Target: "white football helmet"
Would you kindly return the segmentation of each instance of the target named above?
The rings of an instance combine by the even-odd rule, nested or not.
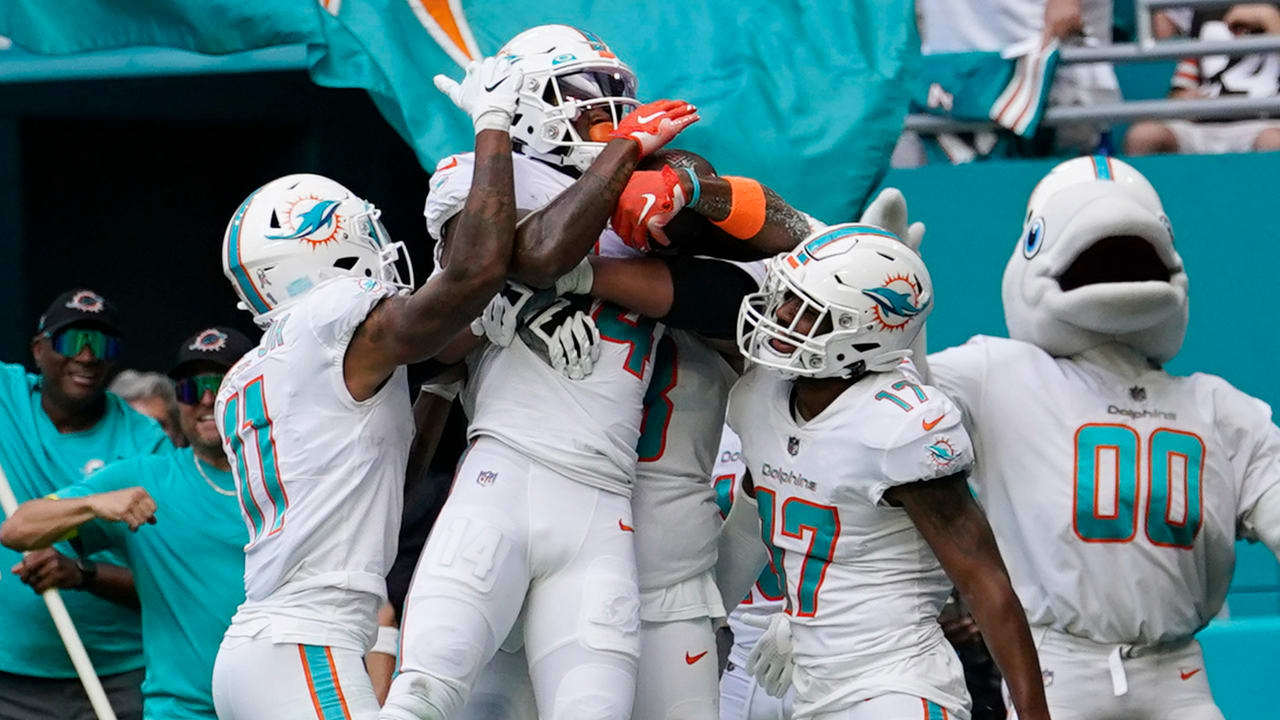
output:
[[[738,348],[749,361],[783,371],[790,376],[821,377],[845,377],[890,370],[912,354],[910,348],[932,308],[933,290],[928,270],[919,256],[889,231],[870,225],[845,223],[820,230],[811,235],[794,250],[771,259],[762,291],[745,296],[739,313]],[[778,311],[795,298],[800,301],[792,318],[779,319]],[[800,329],[807,315],[813,323],[806,329]]]
[[[607,107],[614,127],[632,109],[639,105],[636,99],[637,80],[634,72],[617,57],[600,38],[589,32],[565,25],[542,25],[521,32],[505,44],[497,54],[510,60],[523,72],[524,78],[513,120],[510,135],[520,153],[554,164],[585,170],[603,149],[605,143],[580,136],[572,122],[583,112],[595,107]]]
[[[236,211],[224,234],[223,269],[240,299],[239,307],[253,313],[255,322],[264,328],[281,311],[317,285],[333,277],[352,275],[375,278],[407,292],[413,288],[413,270],[403,243],[392,242],[379,220],[380,210],[331,179],[313,174],[293,174],[273,180],[251,194]]]

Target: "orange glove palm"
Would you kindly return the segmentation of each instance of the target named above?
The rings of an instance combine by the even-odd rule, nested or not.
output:
[[[662,228],[684,207],[685,199],[676,171],[665,164],[660,171],[635,171],[619,198],[611,221],[613,228],[628,246],[644,251],[649,251],[651,235],[663,245],[671,244]]]

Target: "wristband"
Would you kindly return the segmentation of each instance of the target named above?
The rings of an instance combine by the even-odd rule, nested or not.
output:
[[[753,238],[763,227],[766,219],[766,200],[763,188],[758,181],[747,178],[724,176],[723,179],[729,184],[731,192],[731,205],[729,214],[723,221],[712,220],[713,224],[739,239]]]
[[[509,133],[511,125],[512,117],[511,113],[502,110],[492,109],[484,112],[474,119],[474,125],[475,133],[478,134],[484,130],[497,130]]]
[[[80,581],[73,589],[82,590],[94,582],[98,573],[98,568],[97,563],[86,558],[76,557],[74,563],[78,569],[81,575]]]
[[[385,654],[394,657],[398,656],[398,651],[400,632],[398,628],[387,626],[379,626],[378,629],[375,643],[369,652]]]
[[[690,179],[692,187],[691,193],[691,197],[685,205],[687,207],[692,207],[696,205],[700,197],[700,182],[697,175],[693,169],[689,167],[684,167],[683,169],[688,175]]]
[[[451,382],[437,384],[432,382],[425,383],[420,386],[420,392],[432,394],[447,401],[452,402],[461,391],[463,384],[463,380],[455,380]]]

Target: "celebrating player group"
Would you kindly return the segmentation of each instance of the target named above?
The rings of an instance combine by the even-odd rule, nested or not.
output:
[[[1221,609],[1241,536],[1280,552],[1280,435],[1266,406],[1213,375],[1172,376],[1160,368],[1180,350],[1188,320],[1188,280],[1157,192],[1136,170],[1115,159],[1083,157],[1060,164],[1034,188],[1021,228],[996,228],[996,237],[1018,237],[1001,288],[1011,338],[980,337],[925,358],[924,325],[938,299],[902,194],[886,189],[856,223],[824,225],[754,179],[722,175],[696,152],[671,145],[700,116],[689,102],[637,100],[637,78],[598,36],[566,25],[531,28],[439,88],[474,121],[474,149],[446,157],[432,174],[425,212],[436,268],[418,288],[404,247],[388,238],[375,207],[334,180],[314,175],[282,176],[251,193],[224,234],[223,269],[264,336],[226,375],[213,408],[246,526],[245,591],[213,666],[213,699],[223,720],[528,720],[969,719],[965,673],[938,620],[948,602],[969,612],[1003,677],[1010,710],[1023,720],[1218,719],[1195,635]],[[397,553],[406,469],[415,434],[433,441],[439,422],[415,422],[405,365],[424,362],[438,374],[417,402],[463,402],[469,442],[420,557],[400,614],[398,644],[379,642],[387,574]],[[394,679],[373,681],[364,657],[373,648],[398,657]]]

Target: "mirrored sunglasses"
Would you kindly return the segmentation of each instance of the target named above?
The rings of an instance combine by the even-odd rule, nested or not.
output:
[[[175,390],[178,402],[190,405],[199,403],[207,391],[216,395],[224,377],[222,373],[207,373],[181,378],[175,382]]]
[[[70,358],[77,356],[83,348],[88,348],[95,358],[106,361],[114,360],[120,353],[120,342],[119,338],[99,330],[86,328],[68,328],[54,333],[48,336],[55,351],[64,356]]]

